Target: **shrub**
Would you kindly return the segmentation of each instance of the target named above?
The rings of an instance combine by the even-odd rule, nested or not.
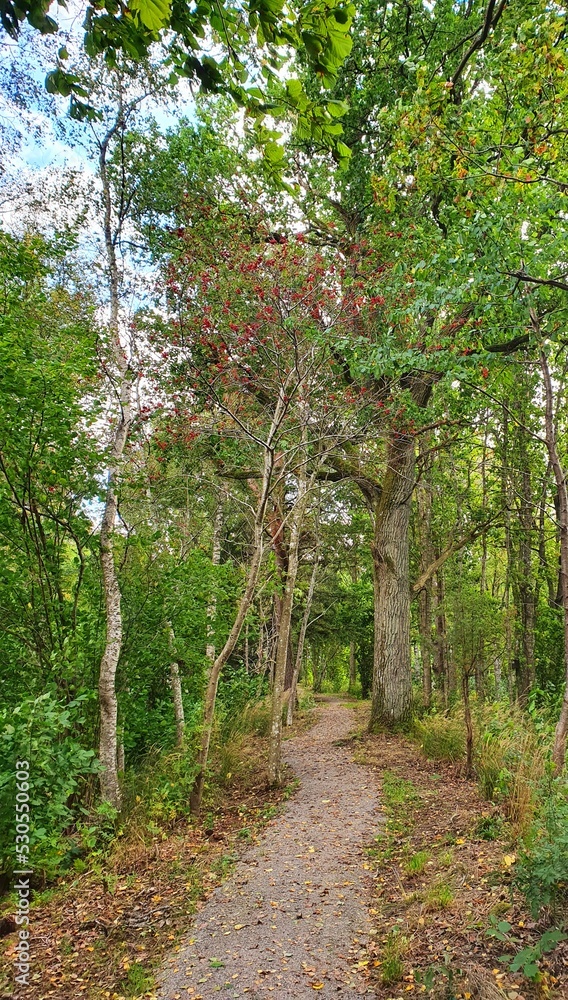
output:
[[[537,806],[538,788],[545,771],[545,758],[542,745],[542,738],[536,734],[527,716],[510,708],[491,706],[492,715],[477,722],[482,731],[475,759],[475,767],[483,794],[488,800],[500,803],[512,825],[513,836],[524,836],[532,823]]]
[[[81,695],[66,704],[48,692],[39,697],[26,699],[14,709],[4,709],[0,713],[0,864],[3,872],[9,874],[15,866],[14,846],[15,842],[16,760],[29,761],[30,853],[30,867],[44,879],[55,875],[67,850],[62,834],[86,811],[81,803],[87,781],[100,769],[93,750],[84,748],[76,734],[84,721],[84,709],[87,695]]]
[[[531,832],[532,848],[521,856],[515,875],[515,884],[525,896],[533,916],[537,918],[543,908],[549,908],[554,920],[560,911],[564,913],[568,900],[568,786],[560,784],[557,780],[552,786],[549,796],[545,802],[540,819],[535,823]]]

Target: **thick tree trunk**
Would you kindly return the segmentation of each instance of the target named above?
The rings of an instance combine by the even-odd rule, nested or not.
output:
[[[409,527],[415,465],[415,443],[413,437],[393,433],[387,445],[387,467],[375,515],[375,527],[372,548],[374,576],[374,610],[375,638],[372,699],[370,727],[397,727],[409,719],[412,706],[412,688],[410,639]]]
[[[545,422],[546,444],[551,464],[554,472],[558,493],[558,523],[560,535],[560,567],[562,586],[562,602],[564,618],[564,639],[565,689],[559,718],[555,731],[553,751],[553,761],[556,775],[560,774],[564,768],[568,730],[568,490],[565,471],[562,466],[557,446],[556,429],[554,421],[554,400],[551,376],[545,351],[541,348],[540,361],[545,391]],[[531,317],[535,331],[540,332],[538,317],[531,310]]]
[[[304,612],[301,624],[297,647],[294,671],[288,704],[286,724],[288,726],[292,725],[295,708],[297,686],[302,665],[305,640],[314,593],[318,569],[318,553],[316,552],[309,585]]]

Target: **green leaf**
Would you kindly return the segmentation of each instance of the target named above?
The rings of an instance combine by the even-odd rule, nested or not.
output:
[[[327,109],[330,115],[334,117],[340,117],[344,115],[348,110],[348,106],[347,102],[343,101],[332,100],[327,103]]]
[[[170,15],[170,0],[130,0],[129,9],[137,14],[142,24],[151,31],[158,31],[169,23]]]
[[[303,91],[302,83],[297,79],[292,79],[287,81],[286,86],[287,93],[289,97],[292,101],[296,103],[302,95]]]
[[[273,163],[278,163],[284,158],[284,148],[276,142],[270,141],[265,147],[265,156]]]

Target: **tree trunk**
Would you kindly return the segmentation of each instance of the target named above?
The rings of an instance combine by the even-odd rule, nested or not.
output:
[[[370,728],[380,726],[395,728],[409,719],[412,706],[412,688],[410,639],[409,527],[415,464],[414,438],[393,432],[387,446],[387,465],[380,498],[376,506],[374,538],[372,547],[374,578],[374,613],[375,637],[372,698]]]
[[[301,669],[305,642],[305,638],[309,622],[309,618],[315,587],[318,568],[318,553],[316,552],[305,607],[299,634],[294,671],[288,704],[286,724],[288,726],[292,725],[295,706],[297,685]]]
[[[444,604],[445,596],[443,568],[436,572],[434,579],[435,613],[435,628],[433,662],[434,670],[438,685],[441,690],[445,707],[448,707],[450,696],[449,659],[447,645],[447,630]]]
[[[106,619],[106,632],[105,645],[100,665],[98,685],[100,718],[99,749],[99,759],[102,766],[100,777],[101,797],[117,809],[121,808],[121,792],[118,778],[117,761],[117,719],[118,711],[116,691],[116,672],[122,646],[121,594],[114,560],[113,535],[117,506],[117,499],[112,484],[112,472],[110,472],[108,489],[100,536],[101,565]]]
[[[281,779],[281,754],[283,698],[289,653],[294,591],[299,565],[299,557],[300,537],[306,498],[306,484],[305,465],[303,465],[299,477],[298,497],[292,514],[285,586],[280,612],[280,621],[272,692],[270,740],[268,758],[268,781],[274,785],[279,784]]]
[[[263,553],[263,526],[271,485],[274,466],[274,453],[273,442],[286,409],[285,393],[281,392],[277,401],[267,440],[263,443],[264,453],[262,484],[255,514],[253,550],[244,592],[239,603],[235,620],[224,646],[212,665],[209,675],[204,704],[201,744],[197,762],[198,769],[190,797],[190,812],[195,815],[199,814],[202,799],[213,724],[217,690],[221,671],[234,649],[247,614],[253,600]]]
[[[462,688],[464,704],[464,709],[466,733],[466,776],[469,780],[473,775],[473,728],[470,704],[469,691],[469,673],[464,669],[462,680]]]
[[[181,681],[179,673],[179,665],[177,661],[175,638],[172,625],[168,621],[167,625],[168,645],[171,658],[170,665],[170,680],[172,691],[176,732],[176,746],[181,747],[184,739],[185,721],[182,693]]]
[[[356,689],[357,679],[356,643],[351,639],[349,647],[349,685],[348,690],[350,694],[354,694]]]
[[[419,604],[419,633],[420,655],[422,667],[422,681],[424,706],[429,709],[432,699],[432,584],[431,578],[420,591],[418,596]],[[417,492],[417,502],[418,540],[420,551],[419,575],[421,576],[434,561],[434,553],[431,535],[432,501],[431,483],[427,474],[429,467],[424,472],[422,487]],[[423,439],[420,443],[420,454],[425,452],[428,441]]]
[[[215,621],[217,610],[217,582],[214,577],[211,594],[207,610],[207,635],[206,656],[211,668],[215,660]],[[213,525],[212,552],[211,562],[214,567],[219,567],[221,558],[221,544],[223,524],[225,492],[221,490]]]
[[[558,523],[560,535],[560,568],[562,584],[562,600],[564,623],[565,690],[559,718],[555,731],[553,751],[553,759],[555,774],[560,774],[564,768],[568,730],[568,490],[566,480],[566,473],[562,466],[557,446],[556,429],[554,419],[554,401],[552,384],[548,362],[544,349],[540,349],[540,361],[545,391],[545,424],[546,444],[558,491]],[[536,315],[531,309],[531,319],[536,333],[540,332],[540,326]]]
[[[122,646],[121,595],[114,557],[114,534],[118,505],[116,482],[133,418],[132,399],[132,385],[128,361],[119,337],[119,294],[120,282],[115,246],[116,240],[112,228],[112,195],[106,161],[109,142],[121,126],[122,116],[120,112],[116,124],[107,134],[100,147],[99,170],[103,190],[104,210],[104,235],[109,293],[110,318],[109,323],[110,346],[117,373],[116,382],[119,406],[119,414],[111,445],[106,497],[100,532],[100,553],[106,624],[106,636],[99,674],[99,703],[100,713],[99,758],[102,767],[100,782],[102,799],[120,810],[121,796],[117,767],[117,717],[116,672]]]
[[[519,551],[519,567],[520,571],[519,588],[519,598],[522,628],[520,649],[521,665],[518,695],[521,705],[526,705],[529,692],[534,683],[535,675],[535,592],[532,568],[532,542],[533,526],[531,480],[526,447],[521,449],[520,460],[522,464],[521,481],[521,495],[519,525],[521,533]]]

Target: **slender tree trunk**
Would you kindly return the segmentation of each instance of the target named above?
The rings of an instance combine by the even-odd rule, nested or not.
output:
[[[412,688],[410,639],[409,529],[412,493],[414,488],[415,446],[414,438],[393,433],[387,445],[387,465],[380,498],[376,506],[374,538],[372,548],[374,576],[374,612],[375,638],[372,699],[370,729],[378,726],[395,727],[409,719],[412,706]]]
[[[274,466],[274,438],[279,428],[286,409],[285,395],[282,391],[277,401],[268,437],[264,445],[264,457],[262,483],[255,515],[253,550],[244,592],[239,603],[235,620],[224,646],[212,665],[209,675],[205,698],[201,744],[197,762],[198,769],[190,798],[190,810],[195,816],[200,811],[212,732],[217,691],[221,671],[234,649],[253,599],[263,554],[263,526],[271,485]]]
[[[356,689],[357,677],[356,643],[351,639],[349,647],[349,685],[348,692],[353,695]]]
[[[100,714],[99,759],[102,766],[100,781],[102,799],[120,810],[121,795],[117,766],[117,717],[116,672],[123,642],[120,589],[114,556],[114,534],[118,505],[116,483],[133,418],[132,387],[128,361],[119,337],[119,298],[120,282],[116,251],[116,233],[113,233],[111,186],[107,171],[107,151],[112,137],[122,126],[122,115],[120,111],[115,126],[107,134],[100,147],[99,170],[103,190],[104,210],[104,235],[109,293],[110,318],[109,322],[110,346],[116,370],[116,382],[119,399],[119,412],[111,446],[106,497],[100,532],[100,553],[106,624],[106,636],[99,674],[99,704]]]
[[[210,670],[215,660],[215,622],[217,611],[217,582],[214,577],[211,594],[207,610],[207,637],[206,654]],[[216,510],[213,525],[212,552],[211,561],[214,567],[219,567],[221,558],[221,545],[223,525],[225,492],[221,490],[218,504]]]
[[[540,354],[540,363],[543,376],[545,392],[545,424],[546,444],[558,491],[558,518],[560,537],[560,568],[562,584],[562,602],[564,617],[564,639],[565,689],[559,718],[555,731],[553,758],[555,773],[560,774],[564,768],[568,730],[568,490],[565,471],[562,466],[557,445],[556,429],[554,419],[554,400],[551,376],[545,351],[541,347]],[[531,310],[531,317],[536,333],[540,332],[540,326],[537,315]]]
[[[172,691],[176,732],[176,744],[178,747],[182,746],[184,740],[185,722],[181,682],[178,663],[174,631],[170,622],[167,623],[168,645],[171,659],[170,664],[170,680]]]
[[[299,565],[299,556],[300,538],[306,499],[306,482],[305,465],[302,465],[299,477],[298,497],[292,515],[290,527],[290,536],[285,587],[282,599],[272,694],[270,740],[268,758],[268,779],[271,784],[279,784],[281,776],[282,709],[289,652],[294,592]]]
[[[466,733],[466,777],[470,779],[473,775],[473,741],[474,737],[469,694],[469,673],[464,669],[462,677],[462,688],[464,704],[464,710]]]
[[[519,525],[521,531],[519,558],[520,577],[519,582],[519,598],[522,630],[520,647],[521,659],[520,682],[518,695],[521,704],[526,705],[529,692],[534,683],[535,675],[535,592],[532,568],[532,540],[533,528],[531,478],[526,449],[521,448],[520,460],[522,465],[521,478],[521,493]]]
[[[434,576],[435,620],[434,653],[433,657],[434,671],[441,690],[445,707],[447,708],[450,700],[449,663],[447,644],[447,631],[444,602],[445,598],[443,569],[439,569]]]
[[[422,667],[423,695],[424,707],[430,708],[432,701],[432,589],[430,581],[419,594],[419,620],[420,652]]]
[[[292,725],[295,708],[297,686],[302,664],[305,640],[314,593],[318,569],[318,554],[316,550],[306,601],[299,634],[294,671],[288,704],[286,726]]]

